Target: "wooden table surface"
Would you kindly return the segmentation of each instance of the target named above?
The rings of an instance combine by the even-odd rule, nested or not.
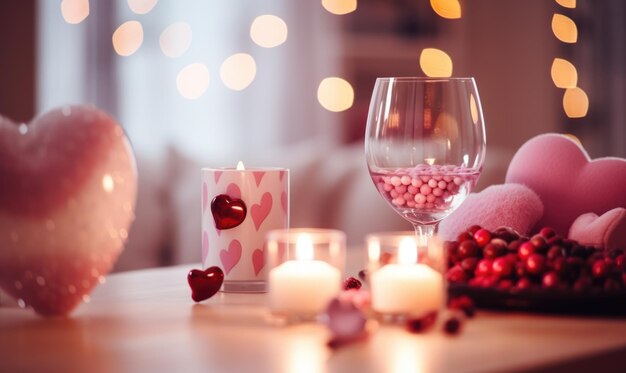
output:
[[[0,307],[0,372],[266,372],[481,372],[504,371],[626,371],[626,323],[624,319],[598,319],[481,312],[467,323],[459,337],[449,337],[438,331],[422,334],[410,334],[396,325],[378,325],[367,340],[334,350],[327,348],[328,331],[323,325],[312,323],[281,327],[269,323],[264,294],[218,294],[209,300],[197,305],[191,299],[185,276],[194,265],[181,266],[113,274],[93,292],[90,303],[81,305],[68,319],[41,319],[31,311],[13,307]]]

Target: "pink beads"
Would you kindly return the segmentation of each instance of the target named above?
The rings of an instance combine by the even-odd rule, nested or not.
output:
[[[469,169],[449,165],[443,166],[422,164],[410,169],[403,169],[390,173],[372,175],[379,190],[394,206],[418,209],[448,209],[454,197],[464,185],[474,183],[478,175]]]

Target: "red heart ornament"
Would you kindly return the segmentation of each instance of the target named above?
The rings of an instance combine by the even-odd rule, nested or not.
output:
[[[231,198],[228,194],[220,194],[213,199],[211,203],[211,211],[217,228],[221,230],[234,228],[241,224],[245,219],[247,211],[245,203],[240,199]]]
[[[218,266],[213,266],[203,270],[194,269],[189,272],[187,277],[188,283],[192,291],[191,297],[196,303],[208,299],[218,292],[224,280],[224,273]]]
[[[574,220],[582,214],[591,212],[600,215],[616,207],[626,207],[626,159],[610,157],[591,160],[584,149],[566,136],[555,134],[543,134],[529,140],[517,151],[509,166],[506,177],[506,183],[517,183],[527,185],[540,197],[544,207],[544,213],[535,228],[547,226],[554,228],[559,234],[565,236]]]
[[[17,125],[0,116],[0,287],[17,299],[20,304],[32,307],[40,315],[65,315],[72,311],[80,302],[88,300],[91,291],[111,269],[122,249],[133,219],[136,194],[136,168],[133,154],[123,130],[112,118],[95,108],[82,106],[69,106],[48,112],[28,125]]]

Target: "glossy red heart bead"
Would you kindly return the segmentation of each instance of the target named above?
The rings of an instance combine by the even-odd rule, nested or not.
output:
[[[224,272],[218,267],[214,266],[203,270],[194,269],[189,272],[187,277],[189,285],[192,291],[191,297],[195,302],[199,302],[208,299],[218,292],[224,280]]]
[[[234,228],[241,224],[245,219],[247,212],[246,204],[240,199],[231,198],[228,194],[220,194],[213,199],[211,203],[211,211],[215,222],[216,228],[221,230]]]

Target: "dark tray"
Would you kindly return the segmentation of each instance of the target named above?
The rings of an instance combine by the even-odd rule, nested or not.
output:
[[[604,291],[600,290],[596,291],[575,292],[570,290],[548,290],[544,289],[512,290],[508,291],[490,288],[480,288],[462,284],[450,284],[448,290],[450,296],[466,295],[472,298],[478,308],[496,310],[528,312],[569,315],[612,316],[626,316],[626,290]]]

